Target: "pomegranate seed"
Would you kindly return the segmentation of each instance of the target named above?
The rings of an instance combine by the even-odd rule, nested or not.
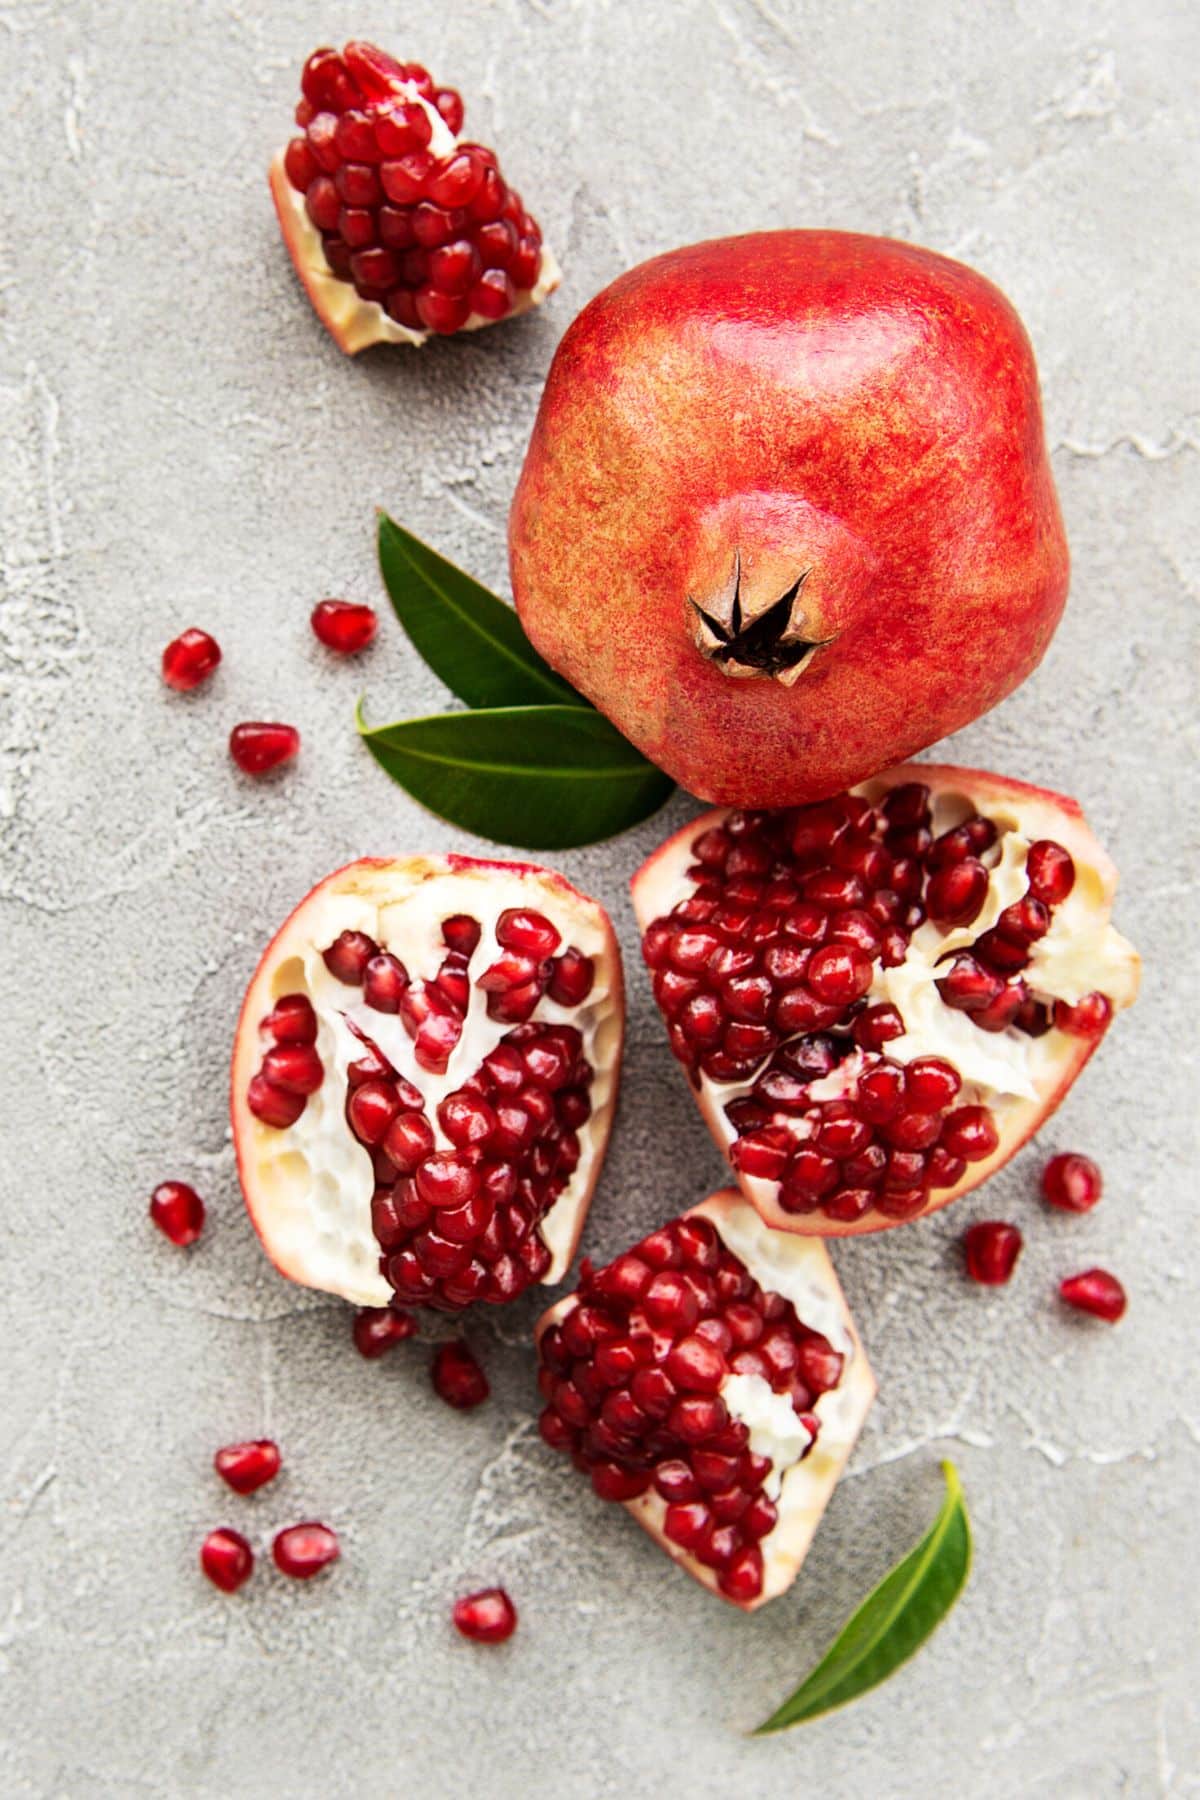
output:
[[[468,297],[470,314],[493,320],[504,318],[512,311],[516,300],[516,290],[510,277],[504,269],[492,267],[486,268],[471,288]]]
[[[1030,845],[1026,861],[1026,874],[1031,895],[1048,907],[1059,905],[1068,897],[1073,888],[1076,876],[1074,861],[1068,852],[1060,845],[1050,840],[1038,840]]]
[[[235,726],[230,734],[229,749],[233,760],[244,773],[257,777],[294,758],[300,749],[300,736],[295,727],[283,723],[245,722]]]
[[[970,1227],[963,1237],[966,1271],[971,1278],[980,1284],[999,1285],[1007,1283],[1011,1276],[1022,1247],[1022,1236],[1017,1228],[1000,1221],[982,1221]]]
[[[312,1045],[292,1043],[276,1044],[264,1055],[261,1072],[266,1081],[273,1087],[289,1093],[306,1096],[316,1091],[323,1084],[324,1070],[320,1057]]]
[[[515,1631],[518,1615],[512,1600],[502,1588],[488,1588],[455,1601],[452,1615],[454,1625],[461,1635],[476,1642],[492,1644],[506,1641]]]
[[[149,1207],[150,1218],[170,1241],[178,1247],[188,1247],[200,1237],[205,1221],[205,1206],[199,1194],[188,1184],[176,1181],[165,1181],[154,1188]]]
[[[325,1525],[314,1521],[306,1521],[281,1530],[274,1538],[272,1550],[274,1560],[281,1573],[298,1580],[309,1580],[340,1557],[340,1547],[335,1533]]]
[[[1075,1006],[1062,1001],[1056,1001],[1054,1007],[1054,1023],[1057,1028],[1072,1035],[1097,1038],[1103,1035],[1112,1017],[1112,1004],[1103,993],[1094,992],[1081,999]]]
[[[277,1129],[287,1128],[301,1116],[306,1105],[305,1095],[287,1091],[274,1085],[260,1072],[253,1076],[247,1088],[247,1103],[251,1112],[263,1123]]]
[[[490,1388],[485,1374],[467,1344],[460,1339],[439,1346],[434,1356],[431,1373],[434,1390],[449,1405],[460,1410],[471,1410],[489,1397]]]
[[[983,1160],[992,1154],[998,1146],[999,1136],[992,1116],[986,1107],[976,1105],[960,1108],[948,1115],[944,1121],[940,1143],[948,1154],[972,1162]]]
[[[318,1032],[318,1024],[315,1012],[306,995],[298,993],[283,996],[261,1023],[261,1029],[278,1043],[315,1044]]]
[[[1103,1191],[1101,1171],[1095,1162],[1083,1155],[1075,1153],[1060,1153],[1049,1160],[1042,1173],[1041,1184],[1044,1198],[1052,1205],[1074,1213],[1087,1213],[1098,1203]]]
[[[417,1329],[417,1321],[413,1313],[398,1307],[367,1307],[359,1310],[355,1316],[352,1329],[353,1341],[360,1355],[369,1360],[379,1359],[397,1344],[413,1336]]]
[[[1127,1298],[1124,1288],[1114,1275],[1100,1268],[1093,1268],[1064,1279],[1060,1285],[1060,1296],[1068,1305],[1110,1322],[1118,1322],[1127,1308]]]
[[[315,635],[327,648],[341,655],[355,654],[368,646],[375,637],[378,623],[376,612],[369,605],[328,598],[318,603],[311,613],[311,625]]]
[[[217,667],[221,659],[221,650],[215,639],[199,628],[189,628],[167,645],[162,654],[161,664],[163,680],[169,687],[181,692],[191,691],[209,678]]]
[[[450,131],[456,135],[461,131],[464,118],[464,104],[459,93],[452,89],[441,89],[436,92],[434,99],[435,106]]]
[[[970,857],[938,869],[931,877],[926,892],[925,904],[929,917],[942,925],[959,926],[971,923],[980,914],[990,883],[985,865]]]
[[[560,933],[543,914],[523,909],[508,909],[500,914],[495,927],[496,940],[501,946],[539,959],[553,955],[562,939]]]
[[[361,985],[368,963],[377,953],[378,947],[370,937],[360,931],[344,930],[322,954],[326,967],[338,980],[348,985]]]
[[[229,1528],[218,1528],[207,1535],[200,1548],[200,1561],[202,1569],[209,1581],[226,1593],[236,1592],[249,1578],[253,1569],[254,1557],[250,1544],[240,1533]]]
[[[281,1467],[281,1453],[273,1441],[264,1439],[243,1442],[220,1449],[214,1454],[214,1466],[218,1475],[238,1494],[248,1495],[273,1480]]]
[[[952,1065],[941,1059],[923,1056],[908,1064],[905,1071],[905,1096],[909,1106],[921,1113],[938,1113],[950,1105],[961,1089],[961,1078]]]
[[[1002,991],[1003,983],[993,971],[984,967],[974,956],[964,953],[955,957],[947,974],[936,981],[935,985],[944,1003],[953,1009],[971,1012],[980,1011],[992,1003]]]

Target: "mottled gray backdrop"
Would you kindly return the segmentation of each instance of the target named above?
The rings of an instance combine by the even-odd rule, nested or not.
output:
[[[1197,553],[1196,10],[1181,0],[620,3],[616,0],[451,0],[438,6],[0,0],[6,175],[0,187],[0,434],[4,1128],[4,1544],[0,1567],[0,1786],[6,1796],[727,1795],[1078,1797],[1197,1794],[1195,1254],[1194,760]],[[446,696],[390,620],[361,664],[333,666],[308,633],[308,608],[327,592],[380,601],[371,537],[378,502],[494,584],[504,584],[504,517],[552,349],[575,309],[629,263],[690,238],[786,223],[891,232],[974,262],[1011,294],[1033,333],[1075,566],[1070,611],[1040,674],[951,745],[954,756],[1077,793],[1126,873],[1117,917],[1146,955],[1145,991],[1045,1134],[986,1190],[925,1224],[838,1250],[838,1264],[880,1376],[881,1399],[796,1589],[753,1619],[716,1604],[539,1444],[528,1337],[538,1299],[470,1323],[494,1383],[494,1403],[463,1419],[430,1395],[427,1339],[375,1367],[352,1353],[347,1311],[272,1274],[242,1213],[225,1119],[230,1026],[259,945],[311,882],[353,854],[475,844],[408,804],[355,742],[352,702],[364,688],[375,720],[441,708]],[[279,245],[263,177],[312,46],[370,34],[462,86],[474,130],[496,144],[563,257],[566,285],[541,316],[467,341],[344,361],[310,315]],[[961,1466],[979,1541],[974,1580],[950,1622],[904,1675],[850,1711],[768,1743],[746,1738],[937,1506],[941,1455]],[[634,960],[624,1111],[586,1235],[601,1258],[720,1181]],[[256,1537],[308,1514],[338,1527],[345,1559],[308,1589],[262,1573],[233,1601],[198,1576],[197,1540],[224,1519]],[[610,907],[632,951],[626,875],[691,804],[679,796],[659,822],[561,863]],[[1017,1218],[1029,1244],[1011,1288],[991,1296],[962,1280],[956,1245],[970,1218]],[[230,769],[225,736],[245,716],[293,719],[305,735],[298,767],[257,787]],[[1065,1146],[1098,1156],[1109,1191],[1088,1220],[1048,1216],[1033,1195],[1042,1157]],[[458,1642],[445,1616],[456,1590],[500,1579],[522,1609],[517,1639],[494,1654]],[[266,1431],[282,1442],[286,1473],[253,1502],[226,1495],[208,1466],[216,1444]],[[147,1192],[168,1173],[196,1180],[212,1210],[205,1240],[181,1256],[146,1223]],[[1132,1304],[1115,1332],[1061,1314],[1055,1279],[1095,1260],[1120,1272]],[[192,622],[218,635],[226,661],[208,689],[180,699],[158,681],[160,646]]]

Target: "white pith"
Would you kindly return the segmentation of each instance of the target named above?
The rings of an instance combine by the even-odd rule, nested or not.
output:
[[[561,933],[560,951],[572,945],[594,959],[595,983],[584,1005],[567,1009],[544,997],[532,1016],[539,1023],[568,1022],[582,1033],[584,1054],[595,1072],[590,1091],[592,1115],[579,1130],[580,1160],[565,1189],[538,1226],[553,1260],[543,1280],[559,1281],[569,1265],[611,1129],[619,1070],[624,1011],[619,954],[605,912],[554,874],[526,867],[431,857],[351,864],[320,885],[291,916],[271,945],[248,990],[235,1048],[231,1100],[241,1179],[250,1213],[273,1261],[292,1280],[337,1294],[357,1305],[385,1305],[393,1293],[378,1268],[380,1250],[371,1228],[372,1164],[346,1123],[347,1067],[366,1052],[345,1021],[352,1018],[402,1075],[421,1090],[439,1148],[451,1148],[435,1117],[438,1102],[461,1085],[512,1026],[487,1017],[485,995],[473,983],[500,954],[492,929],[500,912],[514,906],[542,912]],[[414,982],[433,976],[447,952],[439,925],[458,912],[477,918],[484,930],[469,963],[470,999],[461,1035],[442,1074],[432,1074],[416,1064],[414,1042],[398,1017],[367,1007],[360,988],[342,983],[327,970],[321,953],[344,930],[360,930],[401,959]],[[256,1027],[280,997],[305,992],[318,1016],[317,1051],[326,1074],[295,1124],[278,1130],[252,1116],[244,1096],[269,1042]]]
[[[1073,857],[1077,875],[1071,895],[1053,910],[1050,930],[1033,948],[1024,976],[1036,996],[1075,1003],[1093,991],[1105,992],[1117,1012],[1136,998],[1141,964],[1135,950],[1109,923],[1117,872],[1072,802],[982,772],[908,764],[851,789],[876,803],[888,790],[909,780],[929,782],[932,788],[935,836],[979,811],[996,823],[999,839],[981,859],[989,869],[989,889],[980,915],[968,926],[948,930],[928,921],[913,934],[904,964],[890,970],[877,963],[867,1004],[893,1003],[906,1021],[905,1035],[886,1044],[885,1056],[902,1064],[929,1055],[952,1061],[964,1081],[954,1106],[982,1103],[991,1109],[1001,1138],[996,1153],[969,1168],[956,1187],[931,1191],[929,1211],[977,1185],[1002,1164],[1064,1093],[1094,1046],[1053,1026],[1038,1039],[1009,1027],[998,1033],[983,1032],[966,1014],[946,1006],[934,986],[944,958],[970,946],[1026,890],[1025,859],[1030,843],[1043,838],[1059,842]],[[722,808],[701,816],[669,840],[639,871],[632,882],[635,915],[642,932],[695,890],[686,870],[695,862],[690,846],[702,832],[722,822],[732,809]],[[818,1212],[790,1216],[777,1205],[777,1183],[738,1172],[739,1186],[774,1227],[791,1233],[837,1235],[846,1229]],[[768,1057],[751,1078],[720,1084],[701,1074],[697,1100],[718,1146],[727,1155],[738,1134],[724,1113],[727,1103],[750,1090]],[[833,1099],[851,1087],[864,1059],[856,1052],[812,1089],[814,1099]],[[801,1141],[813,1130],[805,1119],[779,1114],[776,1119]],[[891,1227],[895,1222],[871,1208],[855,1225],[856,1230]]]
[[[307,215],[304,196],[291,186],[284,167],[283,150],[271,161],[270,182],[277,209],[287,213],[291,229],[284,232],[290,247],[303,264],[303,278],[317,312],[348,354],[355,354],[378,342],[423,346],[434,333],[409,329],[393,319],[378,302],[362,300],[351,283],[335,275],[325,257],[321,235]],[[552,250],[543,242],[537,281],[532,290],[519,290],[507,320],[540,305],[560,285],[562,271]],[[428,151],[442,160],[453,152],[460,140],[449,129],[434,105],[423,97],[412,83],[397,83],[397,97],[421,107],[433,126]],[[473,312],[459,329],[473,331],[501,322]]]
[[[728,1249],[739,1258],[762,1287],[790,1299],[801,1324],[824,1335],[845,1358],[839,1385],[818,1397],[812,1410],[821,1423],[816,1443],[804,1456],[810,1438],[785,1396],[776,1395],[761,1378],[731,1375],[719,1390],[731,1415],[749,1425],[751,1450],[776,1462],[764,1485],[778,1506],[778,1523],[760,1542],[764,1567],[763,1587],[754,1601],[736,1603],[751,1611],[785,1591],[796,1578],[823,1512],[844,1469],[875,1397],[875,1382],[825,1245],[819,1239],[771,1230],[735,1189],[716,1193],[683,1216],[710,1218]],[[654,1489],[623,1504],[683,1569],[723,1599],[717,1573],[665,1537],[664,1526],[667,1503]],[[538,1325],[538,1336],[578,1304],[570,1295],[545,1314]]]

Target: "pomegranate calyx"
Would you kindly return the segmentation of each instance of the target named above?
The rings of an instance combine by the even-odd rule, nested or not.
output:
[[[733,582],[704,606],[694,598],[688,597],[694,616],[694,641],[701,654],[733,678],[770,677],[789,687],[801,674],[826,639],[811,639],[806,632],[806,620],[800,598],[811,570],[803,570],[779,598],[771,601],[760,611],[752,614],[743,604],[741,592],[741,551],[735,554]]]

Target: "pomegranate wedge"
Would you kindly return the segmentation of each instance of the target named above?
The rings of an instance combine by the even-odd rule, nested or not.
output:
[[[819,804],[776,812],[711,811],[672,837],[641,867],[632,885],[643,950],[674,1053],[687,1069],[703,1114],[746,1194],[769,1225],[789,1232],[841,1235],[884,1229],[944,1206],[1000,1168],[1058,1105],[1118,1011],[1136,998],[1140,960],[1109,922],[1117,874],[1073,800],[992,774],[937,765],[906,765]]]
[[[250,1216],[270,1257],[285,1276],[366,1307],[421,1303],[452,1312],[476,1300],[505,1303],[535,1281],[558,1281],[569,1266],[603,1158],[615,1107],[625,1012],[619,951],[605,911],[556,874],[532,866],[450,856],[359,860],[329,876],[303,900],[268,946],[248,990],[238,1025],[232,1067],[232,1120],[240,1177]]]
[[[569,1453],[602,1498],[620,1501],[685,1570],[716,1593],[749,1611],[781,1593],[793,1582],[874,1399],[874,1381],[824,1245],[771,1231],[735,1190],[724,1190],[653,1233],[598,1272],[585,1265],[578,1289],[547,1312],[538,1325],[539,1381],[546,1404],[539,1426],[550,1446]]]

